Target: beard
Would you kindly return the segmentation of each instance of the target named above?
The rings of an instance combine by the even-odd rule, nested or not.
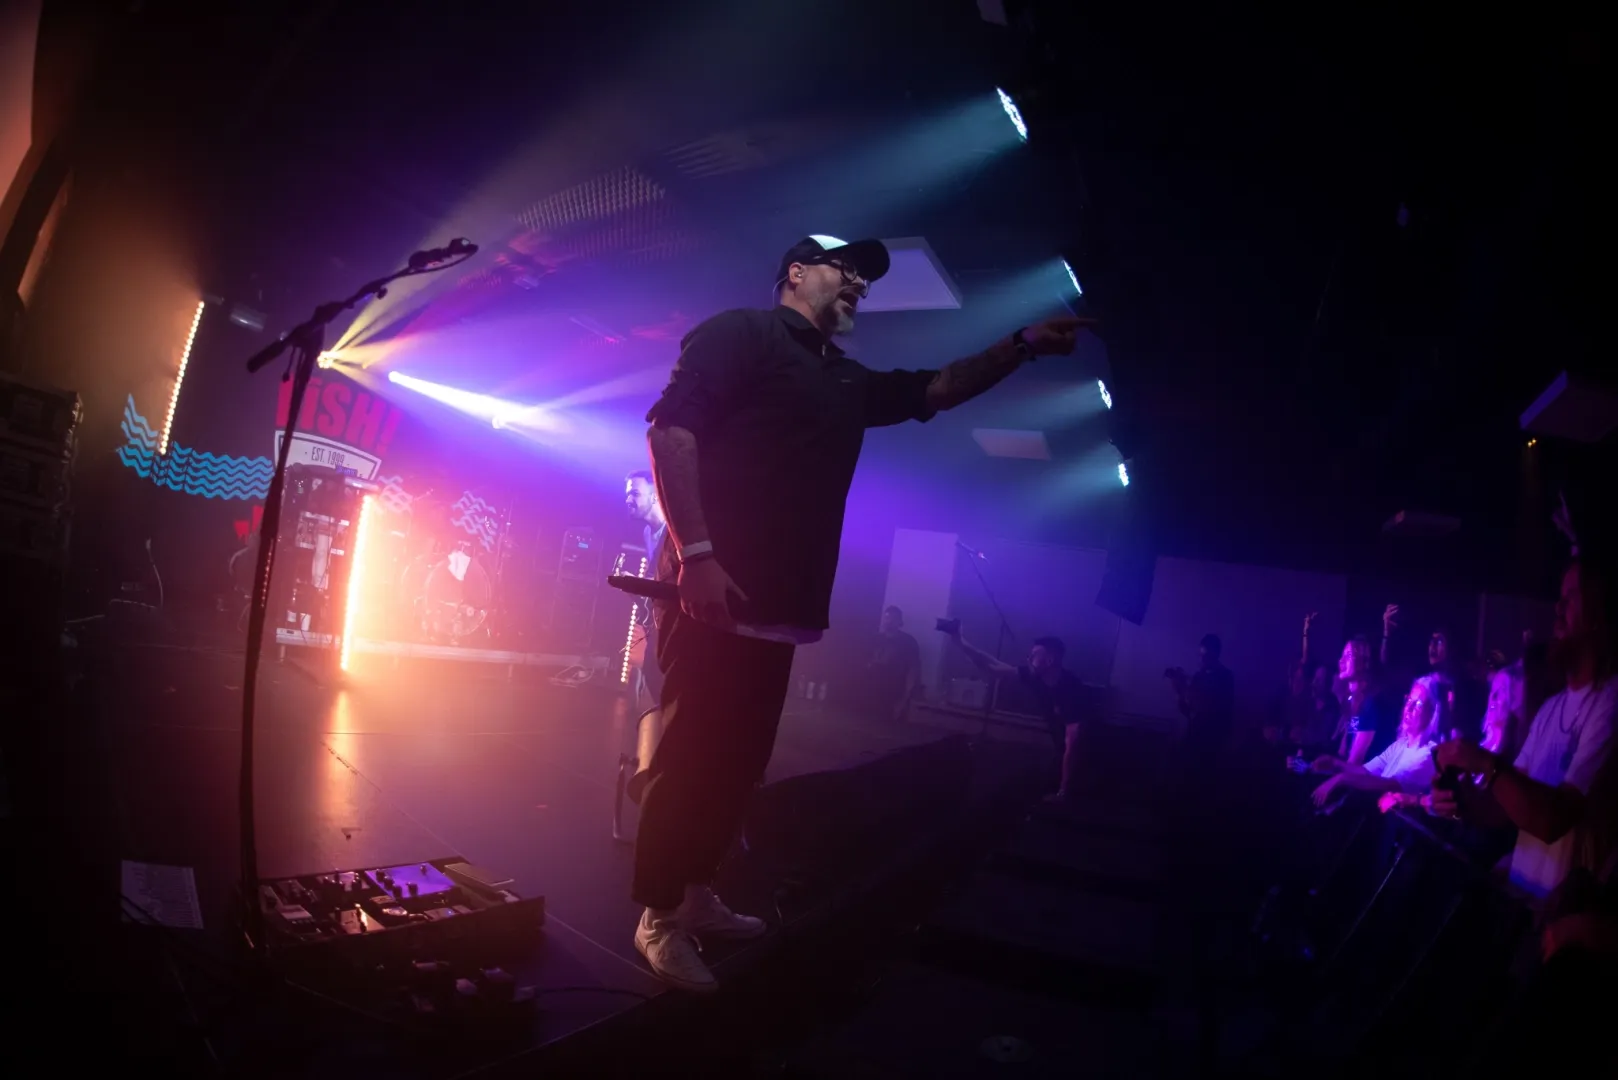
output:
[[[843,290],[831,294],[820,309],[823,316],[820,321],[822,329],[830,336],[839,336],[851,333],[854,328],[855,312],[843,303]]]

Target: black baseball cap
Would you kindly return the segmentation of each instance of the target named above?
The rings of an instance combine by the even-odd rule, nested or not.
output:
[[[890,255],[882,241],[877,239],[865,239],[849,242],[828,235],[811,235],[793,245],[783,256],[779,264],[775,280],[777,288],[787,278],[789,267],[796,262],[807,265],[823,264],[835,260],[849,262],[867,282],[874,282],[884,276],[890,268]]]

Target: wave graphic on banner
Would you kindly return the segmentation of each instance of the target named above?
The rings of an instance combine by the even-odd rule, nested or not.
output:
[[[453,513],[449,524],[476,539],[486,551],[494,551],[499,529],[499,515],[495,506],[468,489],[449,508]],[[376,476],[376,482],[382,485],[379,497],[384,510],[394,514],[408,514],[413,512],[413,504],[417,497],[405,488],[402,475]]]
[[[127,442],[116,451],[120,462],[141,477],[171,491],[217,499],[263,500],[267,495],[275,464],[269,457],[219,455],[171,443],[168,455],[157,454],[158,436],[136,408],[132,396],[127,400],[120,426]],[[450,508],[454,513],[449,524],[478,540],[485,550],[493,551],[498,533],[499,515],[494,506],[468,489]],[[410,514],[416,497],[405,488],[402,475],[376,477],[382,487],[380,498],[385,510],[397,514]]]
[[[391,476],[377,476],[375,481],[383,486],[379,494],[382,506],[389,514],[406,514],[411,513],[415,497],[403,487],[403,477],[398,475]]]
[[[274,464],[268,457],[221,455],[172,444],[167,455],[158,454],[159,437],[137,410],[131,395],[127,401],[120,427],[127,442],[116,451],[119,461],[156,485],[172,491],[214,499],[263,499],[267,494]]]
[[[450,521],[456,527],[478,539],[486,550],[493,551],[498,530],[498,514],[495,507],[470,491],[465,491],[450,508],[457,513]]]

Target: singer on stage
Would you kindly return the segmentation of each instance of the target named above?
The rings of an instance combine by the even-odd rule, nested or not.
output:
[[[982,394],[1035,356],[1071,354],[1084,319],[1068,317],[1019,330],[983,351],[934,371],[871,371],[847,356],[833,339],[852,329],[858,305],[889,268],[889,253],[878,239],[846,243],[823,235],[798,242],[781,258],[775,277],[777,308],[722,312],[687,335],[670,382],[648,414],[648,439],[658,494],[670,528],[659,577],[678,577],[680,605],[657,612],[665,730],[642,802],[632,896],[645,908],[634,943],[661,978],[688,991],[712,991],[717,983],[698,953],[697,940],[709,936],[754,936],[766,930],[763,920],[733,913],[714,896],[710,884],[770,759],[796,645],[817,640],[826,628],[847,496],[866,428],[927,419]]]

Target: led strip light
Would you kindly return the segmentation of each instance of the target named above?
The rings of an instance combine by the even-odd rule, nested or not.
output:
[[[629,680],[629,674],[631,667],[631,652],[633,645],[635,630],[638,622],[639,604],[637,600],[632,606],[627,634],[620,675],[620,685],[627,685]],[[647,557],[641,558],[637,577],[645,578],[648,565]]]
[[[166,455],[169,447],[171,430],[188,364],[189,357],[205,306],[205,301],[199,301],[188,333],[175,379],[167,412],[159,441],[158,455]]]
[[[366,495],[362,501],[349,556],[350,561],[348,587],[343,620],[343,630],[339,664],[341,670],[348,671],[356,621],[356,613],[362,593],[364,558],[370,520],[375,496]]]

